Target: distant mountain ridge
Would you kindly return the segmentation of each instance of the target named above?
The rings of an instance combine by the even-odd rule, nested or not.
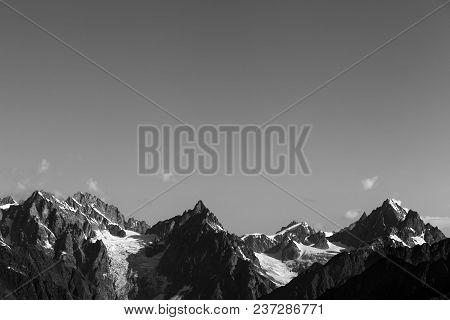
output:
[[[356,299],[371,298],[375,299],[408,298],[440,298],[425,285],[416,282],[409,276],[404,276],[406,270],[421,279],[425,279],[446,292],[450,290],[449,280],[450,275],[449,270],[448,240],[442,232],[437,228],[424,223],[417,212],[402,207],[400,201],[388,198],[381,206],[372,211],[370,215],[364,213],[358,221],[332,235],[328,239],[337,243],[354,248],[354,250],[343,252],[332,258],[324,265],[314,264],[307,270],[300,274],[285,286],[277,289],[262,299],[338,299],[343,298]],[[395,261],[396,265],[390,263],[386,256]],[[403,276],[396,279],[394,274]]]
[[[345,249],[328,241],[325,233],[321,231],[317,231],[305,222],[293,221],[273,235],[257,234],[250,234],[242,236],[242,240],[255,252],[263,267],[277,285],[284,285],[299,273],[305,270],[315,263],[319,263],[324,264],[332,257]],[[277,269],[277,273],[272,271]]]
[[[200,202],[192,209],[179,216],[157,223],[151,228],[144,222],[133,219],[126,220],[117,208],[88,193],[77,193],[64,201],[52,194],[44,191],[36,191],[20,205],[10,199],[3,199],[0,215],[0,297],[27,299],[148,299],[156,298],[254,299],[271,291],[275,286],[265,275],[253,253],[240,238],[225,231],[216,217]],[[132,230],[139,230],[140,234]]]
[[[444,234],[437,228],[428,223],[425,224],[418,213],[412,210],[403,208],[400,201],[393,199],[386,199],[380,207],[376,208],[370,215],[364,213],[357,222],[354,223],[329,237],[329,241],[340,243],[348,247],[358,248],[370,245],[380,245],[380,242],[384,243],[388,243],[393,246],[402,246],[413,247],[411,246],[427,243],[432,244],[446,238]]]
[[[101,221],[92,217],[50,194],[42,191],[36,191],[24,202],[0,210],[0,297],[16,299],[110,299],[114,296],[110,279],[103,274],[108,274],[108,266],[106,249],[102,242],[93,242],[95,228],[106,228],[105,224]]]
[[[320,297],[332,298],[342,296],[356,298],[347,291],[352,290],[367,298],[378,297],[358,289],[363,281],[371,281],[369,288],[379,293],[381,287],[390,285],[375,277],[384,272],[386,279],[392,279],[396,274],[383,259],[383,255],[390,255],[406,268],[421,277],[430,277],[443,283],[442,290],[447,289],[445,280],[448,252],[445,237],[439,229],[423,222],[417,212],[402,207],[400,201],[388,199],[369,215],[364,214],[358,221],[332,235],[314,229],[305,222],[293,221],[273,235],[253,234],[240,237],[226,231],[216,216],[200,201],[190,210],[150,226],[145,222],[131,218],[127,220],[118,208],[89,193],[78,193],[64,200],[44,191],[36,191],[27,199],[19,203],[9,196],[0,200],[0,297],[12,299],[229,299],[290,298],[313,299]],[[437,297],[428,291],[411,287],[411,297]],[[393,297],[401,297],[401,292],[392,288]]]
[[[450,297],[450,240],[446,239],[430,245],[428,244],[418,245],[412,248],[406,247],[386,247],[381,250],[374,251],[367,248],[359,249],[355,251],[342,253],[334,257],[325,265],[316,264],[294,279],[288,284],[275,290],[261,299],[289,300],[339,299],[441,299]]]
[[[271,291],[275,286],[261,274],[260,265],[254,254],[239,237],[225,231],[215,215],[204,206],[203,202],[199,201],[192,210],[185,211],[182,215],[157,223],[146,232],[157,240],[147,248],[148,256],[164,252],[156,270],[165,276],[170,283],[166,290],[165,297],[181,296],[186,299],[254,299]]]

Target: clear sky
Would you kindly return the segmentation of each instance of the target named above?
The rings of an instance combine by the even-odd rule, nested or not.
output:
[[[190,124],[235,124],[262,123],[444,2],[440,0],[312,1],[66,1],[42,1],[9,0],[10,4]],[[310,123],[314,126],[305,151],[313,172],[311,176],[279,176],[275,181],[342,225],[348,225],[362,210],[371,211],[387,197],[399,198],[407,206],[430,218],[450,235],[450,89],[450,10],[448,6],[276,121],[282,125]],[[141,177],[136,174],[136,125],[141,124],[177,124],[174,120],[4,6],[0,4],[0,196],[10,194],[21,197],[39,188],[67,196],[81,190],[99,193],[126,214],[164,190],[181,178]],[[194,175],[135,215],[151,224],[183,212],[200,199],[216,214],[227,229],[238,234],[257,232],[273,233],[292,220],[302,220],[329,231],[337,228],[261,178],[237,175],[231,177]]]

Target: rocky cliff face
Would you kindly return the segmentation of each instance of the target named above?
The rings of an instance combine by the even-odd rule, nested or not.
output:
[[[285,286],[274,291],[266,298],[273,299],[306,299],[329,298],[375,298],[379,299],[392,298],[438,298],[436,294],[417,283],[409,277],[404,278],[404,269],[422,279],[428,279],[436,286],[436,279],[440,279],[444,293],[448,292],[447,281],[443,279],[448,275],[448,241],[439,229],[423,222],[418,213],[402,207],[400,202],[389,198],[369,215],[363,214],[359,220],[346,228],[328,238],[332,242],[355,248],[351,251],[346,251],[332,258],[324,265],[315,264],[295,278]],[[389,259],[396,261],[400,268],[389,262]],[[408,293],[401,288],[411,288]],[[383,286],[390,289],[383,291]]]
[[[151,228],[144,222],[133,219],[126,220],[117,208],[90,194],[78,193],[64,201],[49,193],[38,191],[20,205],[11,199],[2,199],[0,222],[0,294],[3,298],[18,299],[152,299],[156,298],[191,299],[255,299],[270,292],[275,286],[265,277],[258,260],[253,253],[240,238],[225,231],[216,217],[200,202],[192,209],[179,216],[158,223]]]
[[[4,209],[2,210],[9,208],[9,206],[13,205],[17,205],[17,202],[10,196],[8,196],[4,198],[0,198],[0,209]]]
[[[442,293],[447,296],[450,291],[449,252],[450,240],[446,239],[431,245],[427,244],[417,245],[412,248],[403,246],[395,248],[385,244],[383,248],[378,246],[376,251],[369,247],[361,248],[355,251],[342,253],[334,257],[324,265],[316,264],[295,278],[288,284],[275,290],[263,299],[410,299],[419,299],[442,298]],[[421,279],[427,283],[426,285],[416,279]]]
[[[108,260],[105,247],[102,242],[94,241],[93,236],[93,228],[99,228],[98,223],[95,227],[87,215],[48,193],[42,192],[35,192],[23,204],[11,206],[5,210],[1,210],[0,225],[1,236],[0,241],[0,293],[4,298],[13,299],[111,299],[114,295],[108,273]]]
[[[387,248],[385,253],[387,257],[381,256],[372,257],[373,262],[363,272],[348,279],[343,285],[329,289],[317,298],[322,299],[446,299],[450,298],[450,240],[448,239],[430,245],[426,244],[409,249],[404,247],[398,248]]]
[[[402,208],[398,201],[387,200],[369,215],[364,215],[355,223],[328,238],[325,233],[313,229],[305,223],[292,222],[273,235],[251,234],[240,238],[226,231],[215,215],[200,200],[192,210],[151,226],[132,218],[127,221],[117,208],[90,194],[78,193],[64,201],[47,192],[37,191],[20,204],[10,197],[0,199],[0,297],[8,299],[250,299],[267,298],[271,299],[364,298],[439,298],[450,291],[448,284],[448,264],[449,243],[439,229],[424,223],[416,212]],[[407,279],[400,269],[405,269],[417,277],[426,281],[429,286]],[[356,249],[346,250],[330,240],[339,241]]]
[[[130,230],[141,234],[146,234],[147,230],[151,228],[150,227],[145,221],[140,221],[133,218],[129,218],[127,222],[126,222],[124,226],[126,230]]]
[[[431,244],[446,238],[444,234],[437,228],[423,222],[418,213],[402,207],[401,202],[393,199],[388,199],[383,202],[382,206],[376,209],[368,216],[365,214],[355,223],[331,236],[329,241],[340,243],[348,247],[357,248],[373,245],[377,246],[387,244],[394,246],[406,246],[410,247],[426,243]]]
[[[147,234],[158,240],[147,248],[147,256],[160,256],[156,269],[158,274],[164,276],[168,283],[164,291],[163,298],[206,299],[254,299],[271,291],[275,287],[270,281],[261,275],[260,265],[254,254],[240,238],[225,231],[223,227],[215,216],[199,201],[193,210],[186,211],[183,215],[158,223],[148,230]],[[137,298],[153,297],[153,290],[143,290]],[[148,284],[143,287],[149,288]]]
[[[243,236],[242,239],[248,247],[258,254],[258,259],[263,260],[263,268],[269,273],[273,268],[285,270],[278,275],[273,275],[274,283],[278,285],[284,284],[292,278],[292,274],[297,274],[305,270],[315,263],[325,264],[332,257],[344,249],[328,241],[324,232],[315,230],[306,223],[294,221],[273,235],[253,234]]]

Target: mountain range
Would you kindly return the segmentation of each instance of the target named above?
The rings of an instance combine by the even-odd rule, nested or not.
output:
[[[151,225],[133,218],[126,219],[118,208],[89,193],[78,193],[64,200],[44,191],[35,191],[28,199],[18,202],[11,197],[0,199],[0,297],[4,299],[322,299],[445,298],[450,291],[449,262],[449,241],[439,229],[423,222],[418,212],[404,208],[398,200],[388,199],[368,215],[364,213],[357,221],[335,233],[329,233],[314,229],[305,222],[293,221],[273,234],[251,234],[240,236],[227,232],[216,216],[200,201],[191,209],[169,219]]]

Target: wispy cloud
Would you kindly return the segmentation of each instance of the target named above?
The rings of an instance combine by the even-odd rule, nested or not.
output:
[[[361,182],[364,190],[367,191],[368,191],[374,188],[379,178],[378,176],[374,176],[374,177],[363,179]]]
[[[63,197],[63,193],[57,190],[56,190],[53,192],[55,196],[59,199],[62,199]]]
[[[47,160],[46,159],[42,159],[39,167],[37,172],[38,174],[42,174],[48,172],[50,168],[50,162]]]
[[[88,188],[88,191],[91,192],[100,194],[102,193],[100,188],[98,182],[92,178],[89,178],[86,183]]]
[[[421,218],[426,222],[437,226],[442,225],[446,225],[450,227],[450,217],[429,216],[425,216]]]
[[[162,172],[161,177],[164,182],[169,182],[174,180],[173,174],[170,172],[168,173],[163,173]]]
[[[22,192],[23,191],[25,191],[29,189],[30,185],[30,179],[24,179],[17,182],[17,189]]]
[[[348,219],[352,220],[358,217],[361,213],[361,209],[352,209],[348,211],[344,214],[344,216],[347,220]]]
[[[450,217],[430,216],[422,216],[422,218],[425,222],[437,227],[442,230],[447,237],[450,236]]]

